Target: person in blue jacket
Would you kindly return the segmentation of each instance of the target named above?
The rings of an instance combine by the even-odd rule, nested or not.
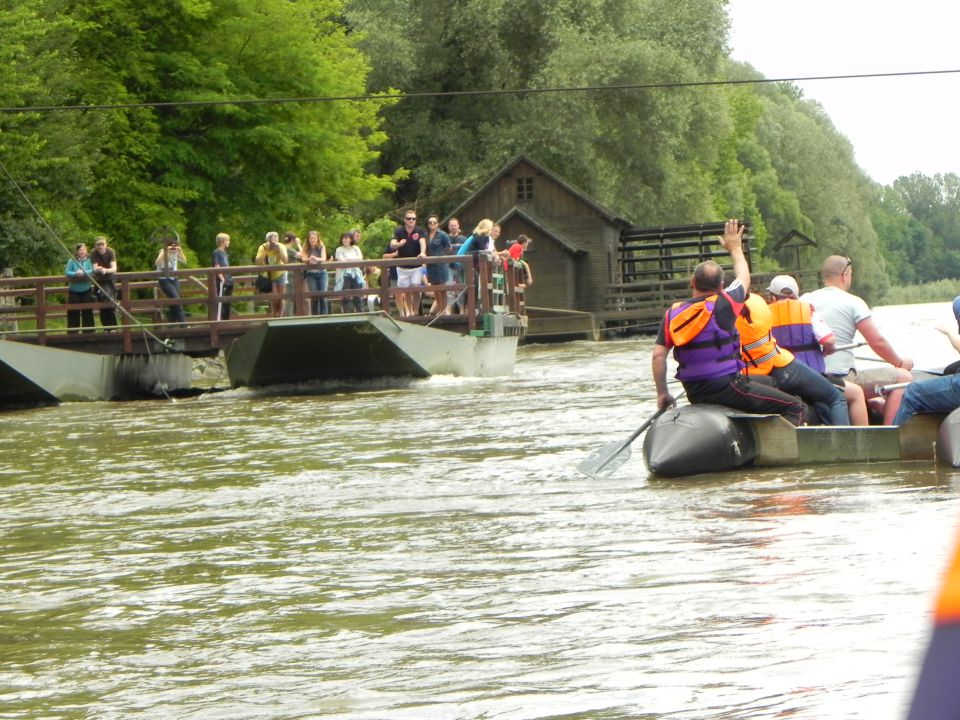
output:
[[[95,302],[93,285],[90,279],[93,273],[93,266],[88,254],[86,243],[80,243],[75,246],[75,255],[68,262],[64,271],[68,281],[68,305]],[[85,332],[92,332],[95,324],[93,309],[89,308],[67,310],[67,320],[68,332],[76,333],[76,328],[83,326]]]

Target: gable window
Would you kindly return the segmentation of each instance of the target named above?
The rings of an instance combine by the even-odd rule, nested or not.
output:
[[[533,177],[517,177],[517,201],[523,202],[533,200]]]

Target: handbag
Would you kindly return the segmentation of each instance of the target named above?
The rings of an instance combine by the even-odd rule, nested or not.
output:
[[[255,288],[258,294],[267,294],[272,292],[273,284],[269,277],[263,274],[259,274],[255,280]]]

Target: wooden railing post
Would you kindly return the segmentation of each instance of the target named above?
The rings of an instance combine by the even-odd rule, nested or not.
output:
[[[293,301],[294,305],[292,314],[299,317],[309,313],[305,312],[305,305],[304,290],[305,280],[302,268],[298,265],[297,270],[290,270],[288,274],[288,282],[292,282],[293,292]]]
[[[131,297],[132,291],[129,280],[125,277],[120,278],[119,301],[120,305],[123,310],[120,314],[120,329],[122,340],[123,349],[125,353],[133,353],[131,313]]]
[[[213,321],[217,320],[218,297],[216,292],[217,286],[217,270],[207,270],[207,302],[208,300],[207,317],[208,321]]]
[[[466,286],[466,309],[468,324],[468,328],[471,332],[477,328],[477,280],[478,270],[475,266],[474,255],[464,255],[464,279]]]
[[[45,283],[42,281],[37,284],[35,292],[36,322],[38,333],[38,344],[42,345],[46,345],[46,316],[47,312],[46,307],[46,300]]]
[[[390,275],[389,268],[382,267],[379,279],[380,286],[379,295],[381,306],[381,310],[389,315],[390,309]]]

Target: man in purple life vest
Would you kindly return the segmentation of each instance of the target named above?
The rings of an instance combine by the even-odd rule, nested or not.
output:
[[[675,406],[675,400],[667,389],[667,356],[671,348],[679,366],[676,377],[682,382],[689,401],[693,404],[702,403],[718,404],[752,413],[781,414],[794,425],[803,425],[805,408],[801,399],[741,374],[740,340],[736,327],[736,319],[740,314],[750,281],[749,268],[743,253],[742,240],[745,226],[734,219],[726,221],[721,244],[730,254],[736,279],[727,287],[723,288],[723,268],[713,261],[705,261],[696,266],[690,282],[694,297],[676,303],[667,311],[659,329],[652,355],[652,370],[657,391],[658,409]]]

